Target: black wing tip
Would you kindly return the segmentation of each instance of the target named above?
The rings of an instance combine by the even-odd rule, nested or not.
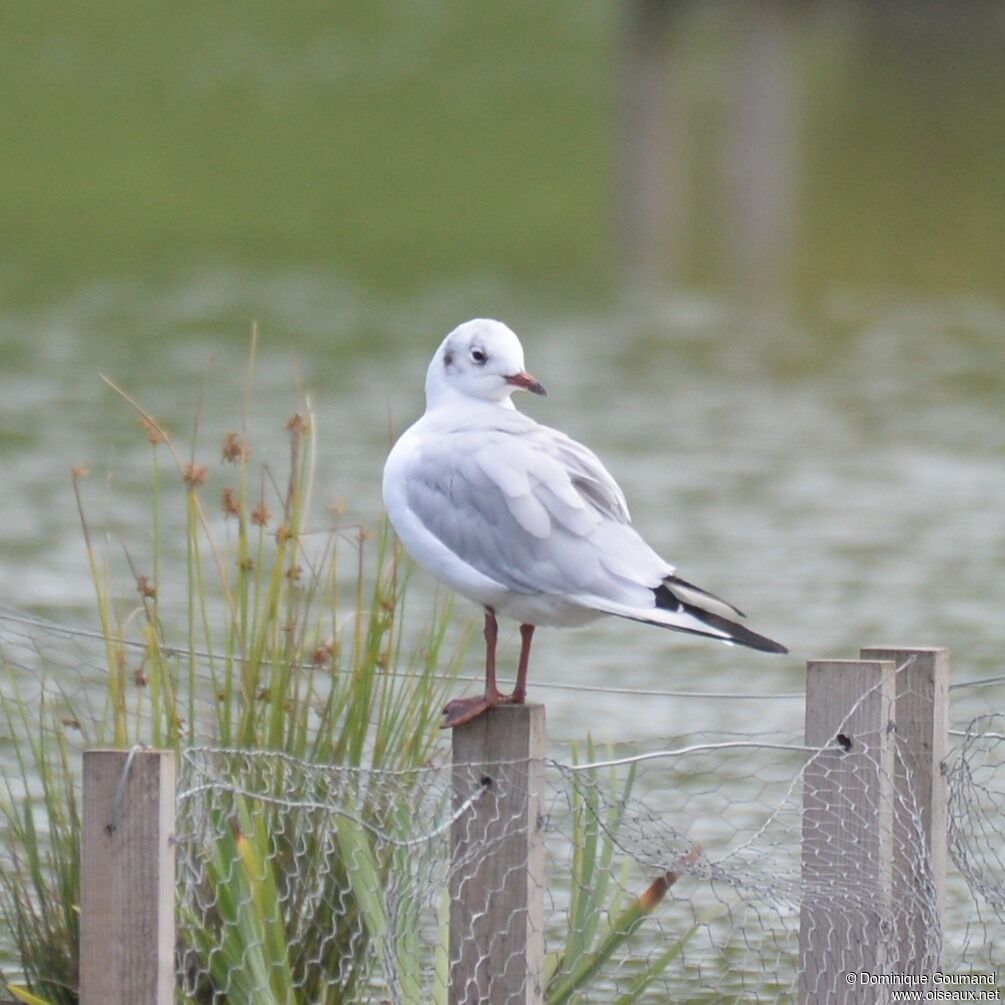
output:
[[[773,654],[786,654],[790,651],[786,646],[772,639],[754,632],[742,625],[731,622],[726,619],[721,619],[714,615],[702,617],[700,612],[692,611],[694,615],[707,624],[722,631],[728,632],[730,641],[758,651]]]
[[[784,645],[776,641],[763,636],[757,636],[762,641],[763,645],[752,647],[761,651],[773,654],[785,655],[789,653],[789,649]]]
[[[658,586],[651,589],[654,595],[655,605],[657,608],[674,612],[685,610],[685,605],[672,591],[668,586],[666,580]]]
[[[671,591],[672,580],[668,578],[660,586],[653,589],[656,607],[673,612],[687,613],[717,632],[723,632],[727,637],[721,640],[741,645],[754,650],[774,654],[786,654],[790,651],[783,644],[755,632],[745,626],[695,605],[684,602]],[[714,598],[731,607],[726,601]],[[716,635],[711,637],[722,638]]]

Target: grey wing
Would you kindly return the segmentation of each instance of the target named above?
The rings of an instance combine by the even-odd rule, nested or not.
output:
[[[601,514],[620,523],[630,524],[630,516],[628,506],[623,491],[593,451],[564,434],[541,425],[539,434],[550,439],[551,450],[560,458],[566,467],[573,485]]]
[[[585,540],[554,527],[532,495],[508,495],[485,471],[477,456],[433,446],[424,448],[421,471],[408,480],[407,504],[426,529],[460,560],[514,593],[562,592],[577,583],[587,583],[592,577],[590,566],[597,562]]]
[[[561,434],[540,427],[529,435],[514,435],[505,431],[455,432],[423,445],[421,462],[414,470],[407,487],[408,505],[430,533],[465,563],[515,593],[592,594],[627,559],[635,566],[625,549],[654,572],[664,564],[628,525],[627,507],[620,489],[592,453]]]

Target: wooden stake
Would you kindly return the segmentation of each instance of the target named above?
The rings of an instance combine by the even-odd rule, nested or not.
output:
[[[174,854],[175,764],[173,751],[132,750],[85,750],[83,757],[83,780],[81,874],[80,1005],[170,1005],[174,1002],[175,940],[174,893]]]
[[[453,808],[456,815],[451,832],[452,861],[450,878],[449,1005],[539,1005],[543,1001],[542,976],[544,949],[544,849],[541,823],[545,742],[545,711],[543,705],[501,705],[453,731]]]
[[[887,963],[886,947],[889,943],[893,801],[893,740],[894,662],[877,660],[808,661],[807,670],[805,739],[808,746],[824,748],[806,765],[803,778],[802,871],[803,893],[800,927],[799,1001],[807,1005],[860,1005],[862,1001],[879,1002],[885,994],[882,988],[863,989],[845,980],[849,972],[882,973]]]
[[[938,970],[944,918],[947,841],[947,788],[941,769],[948,747],[949,650],[942,648],[871,647],[860,651],[863,659],[892,660],[897,667],[895,707],[896,737],[894,784],[892,888],[897,959],[892,971],[931,976]]]

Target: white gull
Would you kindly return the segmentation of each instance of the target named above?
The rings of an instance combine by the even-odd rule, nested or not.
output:
[[[453,700],[445,709],[447,726],[461,725],[499,702],[523,703],[531,639],[536,626],[578,626],[603,615],[614,615],[773,653],[785,653],[786,647],[743,626],[739,609],[675,575],[675,568],[659,556],[632,527],[624,493],[591,449],[517,411],[510,397],[517,388],[544,395],[544,387],[525,370],[522,343],[506,325],[494,320],[476,319],[457,326],[440,344],[426,372],[426,413],[399,438],[384,464],[383,495],[388,516],[405,548],[420,565],[452,589],[485,608],[486,684],[484,696]],[[495,678],[496,615],[519,621],[522,641],[515,690],[508,696],[499,693]]]

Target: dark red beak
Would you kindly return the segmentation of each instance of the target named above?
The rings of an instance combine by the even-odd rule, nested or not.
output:
[[[542,384],[531,375],[524,371],[505,377],[506,381],[513,386],[530,391],[532,393],[540,395],[546,395],[546,391]]]

